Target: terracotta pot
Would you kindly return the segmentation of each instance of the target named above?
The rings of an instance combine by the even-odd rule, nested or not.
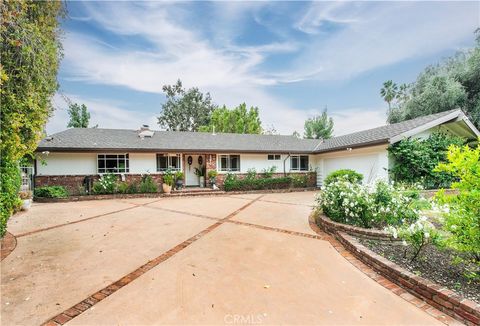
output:
[[[173,187],[164,183],[162,185],[162,189],[164,193],[171,193],[172,188]]]

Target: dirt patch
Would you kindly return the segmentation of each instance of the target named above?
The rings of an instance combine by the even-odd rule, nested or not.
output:
[[[394,242],[359,238],[358,241],[376,253],[392,261],[413,273],[450,289],[456,292],[463,297],[480,302],[480,279],[474,280],[465,276],[466,270],[474,270],[473,264],[459,263],[454,263],[455,259],[455,252],[446,249],[441,250],[436,247],[431,245],[424,248],[422,254],[415,261],[411,262],[412,255],[410,248],[405,246],[398,242]]]

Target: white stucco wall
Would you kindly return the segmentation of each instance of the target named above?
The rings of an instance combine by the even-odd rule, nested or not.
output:
[[[152,174],[157,173],[156,168],[156,153],[129,153],[129,159],[130,173],[137,174],[141,174],[148,173]]]
[[[231,153],[231,155],[240,155],[240,173],[247,173],[248,170],[254,168],[259,174],[263,170],[270,167],[275,166],[277,173],[284,173],[284,160],[289,156],[286,154],[281,154],[280,160],[267,160],[269,153],[261,154],[239,154]],[[314,170],[315,166],[315,156],[309,154],[309,164]],[[290,171],[290,157],[285,162],[285,171],[288,173],[293,172],[300,172],[296,171]],[[220,156],[223,154],[217,154],[217,168],[219,171],[220,165]],[[226,172],[218,171],[221,173],[228,173]],[[301,173],[306,171],[300,171]]]
[[[39,155],[42,159],[37,160],[37,168],[36,175],[89,175],[97,173],[97,153],[52,153],[52,152],[47,155],[43,154]],[[43,160],[46,164],[45,165],[41,163]]]
[[[350,151],[345,150],[334,152],[318,154],[316,159],[317,163],[316,167],[317,167],[320,174],[323,181],[330,173],[340,169],[352,169],[364,175],[364,182],[368,182],[380,178],[388,179],[388,171],[389,161],[388,157],[387,146],[381,145],[383,146],[376,146],[354,149]]]

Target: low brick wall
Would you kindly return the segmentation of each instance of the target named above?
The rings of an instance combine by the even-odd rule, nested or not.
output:
[[[90,177],[93,181],[97,181],[100,177],[99,175],[50,175],[48,176],[35,176],[34,180],[35,184],[35,187],[50,186],[63,186],[68,190],[69,194],[74,196],[83,194],[84,188],[83,182],[86,177]],[[143,175],[141,174],[125,174],[125,181],[129,183],[140,183]],[[160,190],[162,182],[162,174],[149,174],[157,184]],[[118,175],[118,179],[120,180],[120,175]]]
[[[387,233],[380,230],[374,230],[361,228],[343,224],[332,221],[327,217],[317,213],[313,213],[312,216],[316,224],[324,231],[332,235],[350,252],[357,258],[383,276],[417,297],[423,300],[444,313],[468,325],[480,325],[480,305],[473,301],[461,297],[450,290],[428,280],[418,276],[399,266],[393,262],[377,254],[364,246],[354,237],[373,238],[387,241],[395,240]]]
[[[375,229],[368,229],[335,222],[325,216],[321,214],[316,214],[315,219],[317,224],[326,232],[330,234],[335,235],[339,232],[344,232],[348,234],[365,238],[379,239],[386,240],[395,240],[391,235],[384,231]]]
[[[372,251],[361,244],[356,239],[344,232],[338,230],[336,237],[345,248],[363,262],[388,279],[397,284],[412,294],[428,303],[439,310],[468,325],[480,325],[480,304],[468,299],[464,299],[450,290],[428,280],[414,274]]]

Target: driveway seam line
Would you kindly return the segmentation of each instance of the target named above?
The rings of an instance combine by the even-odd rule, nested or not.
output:
[[[51,318],[41,325],[46,326],[50,326],[63,325],[88,310],[93,306],[132,282],[139,277],[173,256],[201,238],[214,230],[239,213],[243,210],[250,206],[265,195],[261,195],[241,207],[220,220],[199,232],[186,240],[175,246],[126,275],[89,296],[85,299]]]
[[[27,236],[41,232],[47,231],[53,229],[75,224],[93,219],[102,217],[117,213],[136,208],[145,206],[152,203],[156,202],[159,200],[155,200],[150,202],[142,204],[129,203],[123,202],[130,205],[134,205],[134,206],[106,213],[93,216],[78,220],[65,223],[59,224],[44,228],[38,229],[15,235],[16,238]]]

